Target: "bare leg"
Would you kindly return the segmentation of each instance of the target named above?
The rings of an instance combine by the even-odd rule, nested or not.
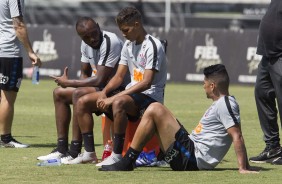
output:
[[[163,151],[166,151],[169,147],[175,140],[175,136],[176,132],[180,129],[180,126],[173,115],[172,114],[166,107],[159,103],[153,103],[147,108],[135,133],[133,140],[131,144],[131,147],[136,150],[141,151],[146,144],[152,137],[155,133],[157,134],[160,142],[160,145]]]
[[[155,133],[159,136],[160,145],[164,152],[168,149],[171,144],[175,141],[175,135],[180,128],[180,126],[174,117],[171,113],[166,107],[159,103],[152,103],[147,109],[144,114],[138,127],[136,131],[131,145],[126,154],[120,161],[115,163],[111,165],[104,165],[98,170],[103,171],[130,171],[134,169],[134,163],[138,157],[146,143],[150,140]]]
[[[72,95],[75,89],[76,88],[65,88],[57,87],[53,92],[53,98],[55,109],[55,115],[57,131],[57,137],[60,138],[67,138],[68,136],[70,120],[71,120],[71,111],[70,106],[72,103]]]
[[[16,100],[17,94],[17,92],[11,91],[7,91],[1,90],[1,94],[0,109],[0,134],[2,135],[11,133],[12,125],[14,114],[14,104]]]
[[[135,104],[135,103],[131,97],[127,95],[125,95],[120,97],[113,102],[112,106],[114,121],[114,133],[117,134],[123,134],[126,132],[127,122],[128,122],[127,115],[128,114],[135,116],[138,112],[137,113],[138,108]]]
[[[93,118],[92,113],[95,111],[97,111],[96,102],[99,96],[99,92],[95,92],[85,95],[77,100],[76,107],[76,113],[79,126],[82,134],[93,130],[94,121]]]
[[[74,91],[73,96],[73,115],[72,136],[72,140],[82,140],[81,132],[79,126],[77,115],[77,103],[79,98],[87,94],[89,94],[97,91],[96,90],[94,87],[81,87],[83,88],[78,88]],[[93,121],[92,112],[91,114],[92,119]]]

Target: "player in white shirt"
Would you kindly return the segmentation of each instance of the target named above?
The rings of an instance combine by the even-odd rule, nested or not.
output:
[[[158,135],[162,151],[165,153],[164,160],[168,162],[173,170],[179,171],[206,170],[214,169],[222,160],[228,151],[233,141],[238,163],[239,173],[257,173],[256,168],[251,167],[248,162],[247,152],[245,146],[243,137],[240,126],[240,116],[239,107],[234,97],[229,95],[229,77],[224,65],[218,64],[204,68],[204,89],[208,98],[213,100],[212,104],[205,113],[197,126],[190,135],[166,107],[159,103],[154,103],[149,106],[145,112],[137,129],[130,147],[125,156],[117,163],[99,168],[100,171],[130,171],[134,169],[134,164],[146,143],[154,134]]]
[[[128,7],[121,10],[117,16],[116,21],[125,38],[127,39],[123,47],[121,55],[121,60],[116,74],[103,90],[100,101],[98,100],[97,105],[100,109],[112,112],[113,113],[114,131],[114,146],[112,154],[102,162],[95,166],[109,165],[121,159],[121,155],[123,148],[126,128],[128,120],[134,122],[141,118],[142,115],[146,109],[151,103],[156,102],[163,103],[164,97],[164,91],[166,82],[167,70],[164,48],[159,40],[148,34],[144,28],[142,22],[142,17],[139,11],[136,8]],[[110,92],[118,87],[127,71],[129,71],[131,76],[131,83],[125,90],[111,97],[106,98]]]
[[[23,62],[21,44],[23,45],[33,66],[41,66],[41,62],[38,56],[34,52],[32,48],[30,43],[26,26],[24,20],[24,0],[1,0],[0,3],[0,94],[1,92],[0,99],[0,132],[1,138],[0,143],[0,147],[26,148],[28,145],[20,143],[13,138],[11,133],[12,125],[14,114],[14,106],[18,92],[20,87],[23,74]]]
[[[81,133],[76,114],[77,104],[78,99],[83,96],[90,93],[94,93],[101,90],[107,83],[115,73],[120,58],[120,54],[123,44],[123,42],[113,33],[101,30],[98,24],[90,17],[82,17],[77,21],[76,30],[82,40],[81,45],[81,74],[80,79],[68,79],[67,71],[68,70],[66,66],[64,73],[61,77],[52,76],[56,82],[60,87],[56,88],[53,93],[53,97],[55,106],[55,111],[57,131],[57,147],[50,154],[38,157],[39,160],[44,160],[64,157],[61,162],[65,163],[70,161],[77,157],[81,151],[82,145],[82,137],[88,137],[88,133],[92,135],[90,139],[85,142],[93,142],[93,118],[87,126],[92,128],[87,132],[82,132]],[[90,153],[85,162],[91,161],[90,162],[97,161],[95,153],[94,143],[85,148]],[[68,150],[68,137],[70,121],[72,118],[72,139],[69,151]],[[73,104],[73,114],[71,119],[71,104]],[[97,112],[97,116],[102,113]],[[125,83],[123,87],[121,84],[121,87],[125,88]],[[92,112],[91,113],[91,119],[92,117]]]

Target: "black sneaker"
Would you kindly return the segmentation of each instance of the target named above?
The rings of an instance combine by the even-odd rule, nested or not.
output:
[[[271,163],[273,165],[282,165],[282,157],[277,157],[279,158],[275,158]]]
[[[269,149],[267,146],[258,156],[249,158],[249,161],[255,163],[270,163],[276,158],[280,155],[282,150],[281,147],[276,147],[278,148]]]
[[[133,171],[134,169],[134,167],[132,163],[128,163],[124,160],[126,159],[121,159],[120,161],[115,163],[111,165],[102,165],[102,167],[97,170],[101,171]]]

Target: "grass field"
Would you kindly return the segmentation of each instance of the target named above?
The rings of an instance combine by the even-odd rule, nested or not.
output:
[[[52,98],[52,91],[56,86],[52,81],[46,80],[42,80],[39,85],[32,85],[30,80],[24,80],[16,103],[15,115],[13,129],[13,134],[20,142],[29,143],[32,147],[25,149],[8,149],[0,148],[0,184],[9,183],[9,184],[20,183],[80,183],[166,183],[208,183],[221,184],[230,183],[234,184],[281,183],[282,171],[282,166],[275,166],[268,164],[257,164],[254,166],[261,166],[262,170],[259,174],[251,175],[242,175],[238,173],[236,157],[232,146],[224,159],[214,171],[184,172],[175,172],[170,170],[170,168],[139,168],[131,172],[99,172],[95,166],[90,164],[82,165],[66,165],[50,167],[38,167],[36,157],[48,153],[55,147],[56,139],[56,135],[54,115],[54,110]],[[201,84],[168,84],[166,89],[165,100],[165,104],[178,118],[182,122],[189,132],[195,127],[206,108],[211,104],[211,100],[207,99],[205,95]],[[262,140],[262,133],[258,121],[253,93],[253,86],[232,86],[230,88],[230,93],[236,97],[240,105],[242,128],[249,156],[255,155],[262,151],[264,144]],[[100,118],[95,117],[95,144],[98,157],[102,157],[102,149],[101,122]]]

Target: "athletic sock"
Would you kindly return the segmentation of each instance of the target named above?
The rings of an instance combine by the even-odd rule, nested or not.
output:
[[[71,143],[69,153],[73,158],[76,158],[81,151],[82,145],[82,141],[81,141],[73,140],[75,141],[71,141]]]
[[[57,141],[57,149],[60,153],[65,154],[68,150],[68,138],[59,138]]]
[[[113,149],[114,153],[118,154],[122,154],[122,152],[124,144],[125,137],[125,133],[121,134],[114,134],[114,147]]]
[[[4,134],[6,135],[1,135],[1,142],[2,140],[5,144],[8,143],[13,139],[11,134]]]
[[[131,147],[127,150],[127,151],[124,157],[124,160],[127,160],[124,162],[128,162],[129,165],[129,163],[131,164],[135,163],[135,162],[140,154],[141,152],[142,151],[138,151],[134,149]]]
[[[84,143],[85,150],[88,152],[95,152],[94,141],[93,131],[91,132],[82,134]]]

